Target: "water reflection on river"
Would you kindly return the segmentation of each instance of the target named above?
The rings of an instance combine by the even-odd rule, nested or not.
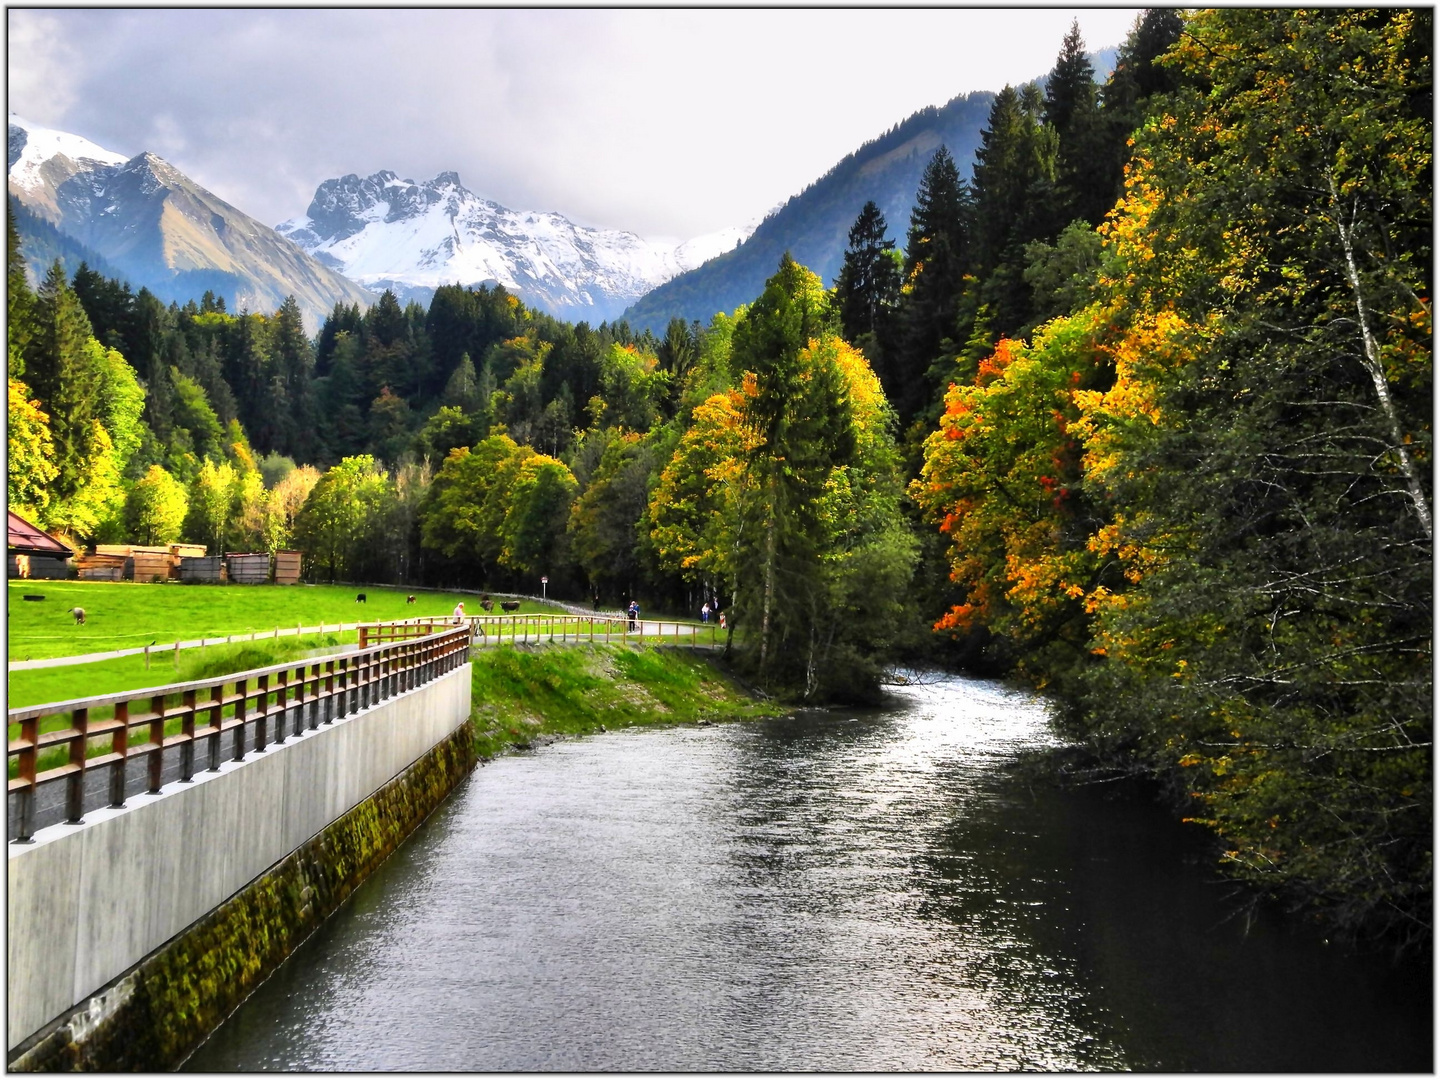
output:
[[[613,733],[500,760],[480,770],[188,1063],[200,1070],[1065,1070],[1070,1069],[1427,1071],[1432,1067],[1430,966],[1354,956],[1283,925],[1237,920],[1194,835],[1146,802],[1095,788],[1073,793],[1027,782],[1009,765],[1050,739],[1036,698],[989,682],[952,679],[903,691],[889,708],[742,725]]]

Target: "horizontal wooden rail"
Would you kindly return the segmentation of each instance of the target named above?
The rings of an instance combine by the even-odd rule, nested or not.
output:
[[[717,646],[721,643],[718,624],[630,619],[622,615],[575,615],[542,611],[499,615],[478,615],[446,618],[426,617],[357,626],[360,648],[382,641],[406,640],[464,624],[470,627],[474,645],[589,642],[600,643],[632,641]]]
[[[66,780],[66,820],[78,823],[84,811],[85,775],[99,769],[110,769],[110,806],[124,806],[127,761],[143,757],[148,767],[148,791],[161,789],[164,750],[179,747],[181,782],[192,780],[197,744],[206,752],[206,767],[213,772],[220,767],[223,735],[230,734],[233,761],[245,758],[247,727],[256,752],[300,734],[306,725],[312,730],[429,682],[466,662],[471,641],[470,627],[428,626],[427,632],[362,648],[357,652],[297,660],[209,679],[9,710],[9,725],[19,728],[18,737],[8,740],[8,760],[16,764],[7,787],[18,803],[18,841],[32,837],[36,791],[50,783]],[[41,752],[67,747],[65,763],[39,769]],[[69,718],[67,727],[41,732],[42,722],[55,717]],[[113,710],[113,718],[91,717],[101,710]],[[166,725],[177,720],[179,730],[166,735]]]

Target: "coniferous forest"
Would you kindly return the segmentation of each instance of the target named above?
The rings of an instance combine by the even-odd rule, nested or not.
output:
[[[928,163],[909,222],[887,222],[873,202],[857,207],[842,270],[830,286],[786,256],[752,302],[703,324],[672,320],[664,335],[557,321],[497,287],[440,287],[427,310],[386,293],[369,311],[338,306],[311,340],[293,299],[272,314],[227,311],[212,294],[171,305],[86,267],[27,283],[11,210],[9,239],[9,505],[72,543],[197,541],[217,550],[303,549],[310,579],[520,590],[615,606],[636,597],[650,610],[696,612],[706,599],[727,612],[735,665],[761,686],[805,702],[870,699],[895,663],[938,664],[1024,677],[1052,692],[1063,727],[1107,773],[1158,777],[1186,817],[1210,827],[1233,874],[1345,928],[1428,942],[1432,848],[1431,198],[1433,138],[1429,9],[1147,11],[1100,84],[1073,29],[1046,79],[997,94],[969,175],[942,147]]]

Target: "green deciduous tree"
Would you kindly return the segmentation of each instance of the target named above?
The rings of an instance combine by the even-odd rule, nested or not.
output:
[[[50,486],[56,475],[53,441],[49,429],[49,419],[36,400],[30,398],[26,384],[12,377],[9,381],[7,424],[7,500],[10,507],[30,520],[43,520],[51,497]]]
[[[325,472],[315,484],[296,518],[295,539],[305,554],[313,572],[331,581],[352,580],[357,570],[368,558],[366,546],[373,536],[387,497],[392,494],[388,478],[371,456],[362,455],[346,458]]]
[[[125,520],[128,531],[141,545],[163,545],[173,543],[180,538],[188,509],[188,498],[184,486],[159,465],[151,465],[143,477],[134,484],[125,502]]]

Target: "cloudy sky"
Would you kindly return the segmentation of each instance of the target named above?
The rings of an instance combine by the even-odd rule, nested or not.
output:
[[[684,239],[755,219],[824,173],[843,156],[920,108],[1039,76],[1050,68],[1072,18],[1077,18],[1088,49],[1120,44],[1137,9],[873,10],[500,10],[18,9],[8,8],[9,110],[33,122],[78,134],[124,155],[151,150],[247,213],[270,225],[304,212],[318,183],[333,176],[390,169],[415,180],[453,169],[471,190],[516,209],[557,211],[585,225],[630,229],[647,237]]]

